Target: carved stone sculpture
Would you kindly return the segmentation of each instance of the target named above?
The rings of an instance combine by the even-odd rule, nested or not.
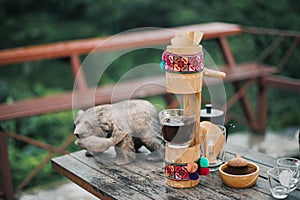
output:
[[[157,112],[155,108],[150,102],[143,100],[129,100],[111,104],[101,105],[89,108],[85,111],[79,111],[78,116],[75,122],[75,129],[74,133],[77,137],[75,144],[80,147],[87,150],[90,154],[94,156],[107,150],[112,146],[115,146],[117,157],[115,161],[116,165],[124,165],[129,163],[135,159],[137,150],[143,145],[152,152],[145,158],[150,161],[157,161],[163,159],[163,147],[164,149],[163,141],[161,137],[161,130]]]

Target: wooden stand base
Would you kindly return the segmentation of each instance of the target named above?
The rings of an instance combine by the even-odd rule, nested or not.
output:
[[[198,160],[200,157],[200,144],[197,144],[191,147],[181,149],[177,149],[171,148],[166,145],[166,149],[165,160],[170,163],[182,164],[186,164],[190,162],[194,162]],[[193,187],[199,184],[200,182],[200,178],[197,180],[172,180],[167,178],[166,181],[167,185],[177,188],[188,188]]]
[[[166,179],[166,181],[167,185],[168,185],[175,188],[189,188],[197,186],[200,182],[200,177],[198,180],[194,180],[180,181],[176,181],[168,179]]]

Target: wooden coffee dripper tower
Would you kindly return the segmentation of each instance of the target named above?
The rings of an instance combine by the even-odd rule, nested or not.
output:
[[[184,113],[188,114],[192,114],[196,113],[196,117],[194,139],[188,148],[172,148],[166,145],[165,152],[165,159],[166,163],[174,163],[174,165],[182,166],[188,163],[199,161],[200,157],[200,117],[201,103],[202,81],[202,75],[219,78],[225,78],[226,74],[222,72],[211,70],[204,68],[204,59],[202,46],[199,44],[204,33],[191,31],[187,33],[178,34],[173,38],[171,40],[171,45],[167,47],[166,51],[164,52],[162,66],[166,74],[166,83],[167,91],[174,94],[183,95],[183,105]],[[200,181],[200,177],[196,180],[179,180],[166,178],[167,185],[177,188],[189,188],[198,185]],[[181,68],[173,61],[182,58]],[[192,112],[194,113],[187,113]]]

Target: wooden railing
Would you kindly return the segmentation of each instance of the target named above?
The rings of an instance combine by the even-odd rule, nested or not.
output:
[[[45,97],[38,97],[30,99],[22,100],[11,103],[4,103],[0,105],[0,120],[3,121],[72,109],[73,108],[86,108],[95,105],[103,104],[112,102],[112,93],[114,89],[113,85],[92,88],[88,87],[85,75],[80,68],[81,64],[80,55],[84,55],[88,54],[92,51],[101,52],[158,45],[167,44],[176,32],[195,30],[204,32],[204,40],[216,40],[220,46],[223,57],[224,57],[225,65],[221,70],[227,73],[227,78],[224,80],[233,84],[236,93],[232,97],[228,99],[227,107],[228,111],[237,102],[241,103],[246,121],[250,128],[257,132],[263,132],[266,124],[267,100],[267,95],[266,91],[267,85],[286,88],[300,92],[300,84],[298,80],[292,80],[272,75],[277,72],[277,68],[263,65],[258,62],[254,62],[237,65],[226,38],[243,33],[243,30],[241,26],[235,24],[217,23],[203,24],[179,27],[170,29],[162,29],[141,31],[124,34],[109,40],[105,37],[74,41],[3,50],[0,51],[0,67],[11,64],[39,60],[65,58],[70,58],[70,65],[72,69],[74,81],[76,77],[76,90]],[[12,199],[14,195],[27,185],[28,183],[51,158],[56,153],[66,153],[66,147],[74,140],[73,136],[66,139],[61,146],[57,147],[5,130],[0,130],[1,182],[2,197],[8,199]],[[20,185],[13,189],[6,142],[7,136],[40,147],[49,151],[49,153],[42,161],[23,181]],[[147,86],[141,90],[136,90],[131,98],[140,98],[157,95],[165,95],[168,104],[171,104],[173,99],[167,94],[165,88],[161,87],[157,87],[157,85],[165,85],[165,76],[156,76],[123,82],[114,93],[114,101],[118,101],[127,97],[127,91],[133,90],[138,84]],[[251,106],[247,96],[247,92],[254,84],[258,85],[257,111],[256,114]],[[91,93],[94,97],[94,100],[79,97],[89,96]],[[228,113],[227,120],[234,118],[233,114]],[[159,83],[156,85],[146,84],[150,82]],[[293,36],[299,39],[299,34]],[[214,84],[213,81],[205,84]],[[287,53],[291,55],[292,49]],[[76,102],[72,101],[76,98]]]

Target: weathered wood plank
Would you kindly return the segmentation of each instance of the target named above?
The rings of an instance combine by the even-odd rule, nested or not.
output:
[[[104,156],[97,157],[97,160],[85,157],[84,152],[77,152],[71,156],[74,156],[74,159],[78,159],[84,163],[88,163],[90,167],[94,168],[98,167],[101,171],[114,178],[119,178],[120,180],[125,182],[132,187],[147,194],[152,196],[156,199],[198,199],[199,197],[203,198],[212,199],[230,199],[225,195],[218,193],[214,192],[212,189],[205,187],[198,186],[193,189],[175,189],[166,185],[163,170],[163,162],[148,162],[143,159],[138,159],[133,163],[129,165],[123,166],[117,166],[112,164],[110,159]],[[112,169],[118,172],[117,174],[111,172]]]
[[[84,150],[73,153],[67,156],[67,160],[63,156],[61,160],[53,159],[54,168],[67,177],[92,193],[99,193],[103,196],[107,195],[113,198],[127,199],[129,194],[132,200],[137,195],[141,199],[219,199],[273,199],[270,193],[266,174],[266,170],[275,164],[276,159],[265,154],[250,151],[247,149],[234,146],[227,146],[227,159],[229,159],[237,153],[251,161],[256,163],[260,166],[261,170],[260,176],[257,182],[253,187],[245,189],[236,189],[225,186],[221,181],[218,172],[213,172],[206,177],[202,176],[199,185],[193,188],[183,189],[176,189],[166,185],[163,169],[163,162],[148,162],[144,159],[145,154],[138,154],[138,158],[131,164],[123,166],[117,166],[112,163],[113,158],[110,154],[104,153],[95,158],[91,157],[86,157]],[[290,194],[288,199],[299,199],[300,193],[299,188]],[[61,165],[54,166],[59,161]],[[110,189],[105,188],[110,185]],[[119,193],[114,192],[118,189]],[[77,181],[79,176],[80,181]],[[122,197],[117,195],[122,194]]]
[[[188,189],[186,191],[186,195],[188,191],[190,198],[195,195],[197,199],[201,194],[200,190],[206,189],[205,190],[205,191],[208,189],[212,190],[214,194],[217,188],[218,192],[218,193],[223,194],[231,199],[249,199],[249,197],[254,197],[260,199],[262,198],[267,199],[266,194],[262,194],[256,191],[258,190],[255,186],[246,190],[242,190],[234,189],[228,187],[222,184],[222,182],[219,176],[219,172],[217,171],[216,171],[207,176],[201,176],[201,178],[200,185],[194,188]],[[149,164],[145,164],[145,161],[140,161],[142,162],[134,166],[140,167],[142,169],[143,169]],[[163,176],[160,178],[164,179],[164,175],[163,172],[158,175]],[[165,185],[165,182],[159,182],[160,184]],[[214,197],[217,198],[217,196]]]
[[[86,165],[75,159],[69,155],[65,155],[57,158],[52,159],[52,165],[53,169],[54,169],[74,182],[99,198],[104,199],[126,199],[130,200],[134,198],[139,199],[147,199],[147,196],[146,196],[138,191],[134,190],[130,188],[126,185],[116,179],[113,179],[108,176],[100,171],[92,168]],[[148,197],[148,199],[152,199],[154,198]]]
[[[224,199],[223,195],[232,199],[249,199],[250,197],[262,199],[261,198],[267,199],[272,197],[267,193],[267,188],[260,189],[256,186],[249,188],[245,190],[233,189],[226,186],[222,184],[221,180],[217,172],[212,172],[209,176],[205,177],[201,177],[200,185],[194,188],[188,189],[183,189],[183,191],[166,186],[162,167],[164,163],[160,162],[151,164],[142,159],[138,160],[132,165],[123,166],[122,168],[115,166],[110,166],[119,168],[124,176],[129,176],[133,174],[144,177],[149,178],[152,186],[152,189],[155,188],[154,191],[160,188],[164,188],[169,191],[168,194],[168,199],[171,195],[174,197],[180,197],[180,199],[184,199],[186,196],[190,199],[197,199],[199,196],[207,198],[220,198]],[[89,161],[90,158],[86,158],[82,152],[76,152],[77,155],[73,154],[74,158],[78,159],[78,158],[93,167],[101,166],[102,169],[104,165],[107,165],[102,157],[97,159],[98,161],[94,160],[94,162]],[[263,183],[259,185],[266,185],[266,180],[262,180]],[[178,195],[179,190],[183,197]],[[216,190],[218,191],[216,194]],[[159,197],[162,198],[162,196]]]

